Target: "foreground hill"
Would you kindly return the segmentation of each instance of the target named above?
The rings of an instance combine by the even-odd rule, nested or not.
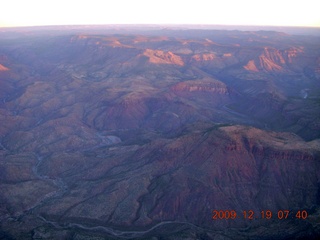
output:
[[[289,239],[317,238],[320,234],[319,221],[320,99],[320,38],[287,35],[282,33],[261,31],[257,32],[190,30],[167,30],[112,33],[104,30],[93,32],[84,29],[79,33],[67,31],[45,32],[1,33],[0,58],[0,217],[1,221],[0,236],[6,239],[79,239],[87,238],[102,239],[134,238],[149,239]],[[236,219],[215,219],[213,210],[237,212]],[[285,210],[291,211],[287,216],[280,219]],[[266,210],[273,213],[272,218],[266,217]]]

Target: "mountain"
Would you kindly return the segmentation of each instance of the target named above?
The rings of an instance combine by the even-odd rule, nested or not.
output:
[[[319,221],[320,179],[320,120],[318,116],[320,111],[320,38],[315,36],[298,36],[269,31],[234,31],[193,29],[126,29],[118,30],[70,27],[37,31],[16,29],[0,32],[0,204],[0,239],[249,239],[317,239],[320,235]]]

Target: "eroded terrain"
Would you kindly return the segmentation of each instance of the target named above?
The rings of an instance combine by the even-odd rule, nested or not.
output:
[[[0,162],[0,237],[4,239],[133,239],[304,239],[316,239],[320,234],[319,222],[320,132],[320,51],[319,38],[298,36],[268,31],[253,32],[200,30],[170,30],[126,32],[91,31],[87,29],[80,32],[60,31],[43,34],[31,31],[21,32],[15,35],[5,32],[0,33]],[[292,211],[287,219],[263,219],[259,216],[252,220],[243,218],[242,212],[251,210],[257,213],[267,209],[275,213],[284,209]],[[212,220],[213,209],[237,211],[239,218]],[[297,219],[294,213],[301,210],[309,212],[307,220]]]

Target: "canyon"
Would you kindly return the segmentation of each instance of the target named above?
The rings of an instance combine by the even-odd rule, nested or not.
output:
[[[272,31],[248,31],[185,29],[104,28],[96,28],[26,29],[0,30],[0,239],[266,239],[318,239],[320,235],[320,42],[318,36],[293,35]],[[213,219],[213,210],[237,212],[237,219]],[[289,209],[288,219],[279,219],[277,212]],[[263,211],[272,211],[273,217],[269,219],[260,216]],[[242,215],[244,211],[255,213],[253,220]],[[309,215],[302,220],[296,212],[306,211]]]

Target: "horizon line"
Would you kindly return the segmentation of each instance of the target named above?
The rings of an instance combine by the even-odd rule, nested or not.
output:
[[[55,24],[33,25],[28,25],[6,26],[0,26],[0,29],[7,28],[5,29],[12,28],[34,28],[41,27],[39,28],[52,27],[89,27],[110,26],[201,26],[206,27],[204,26],[213,27],[262,27],[283,28],[281,27],[290,28],[311,28],[320,29],[320,26],[316,26],[286,25],[257,25],[251,24],[253,25],[243,24],[215,24],[205,23],[201,24],[195,23],[184,23],[180,24],[176,23],[104,23],[98,24]]]

